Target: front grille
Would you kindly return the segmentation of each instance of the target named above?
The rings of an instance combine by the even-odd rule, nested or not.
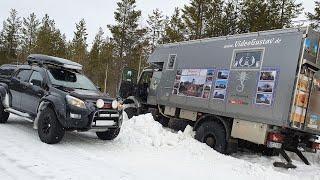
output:
[[[119,122],[120,113],[116,110],[99,110],[95,112],[94,113],[92,119],[92,127],[103,126],[109,126],[113,127],[118,126]],[[112,122],[114,122],[113,125],[112,125],[107,125],[111,123],[112,124]],[[105,125],[98,125],[100,124],[107,124]]]
[[[103,107],[103,108],[100,109],[112,109],[112,103],[107,102],[106,101]],[[92,103],[96,108],[96,101],[92,100],[87,100],[87,102]]]

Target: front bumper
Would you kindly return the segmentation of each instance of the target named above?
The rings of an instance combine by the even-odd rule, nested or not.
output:
[[[102,130],[120,128],[122,124],[123,117],[122,114],[122,110],[106,109],[101,109],[90,107],[92,108],[84,109],[76,108],[72,108],[67,111],[66,120],[66,125],[68,129],[75,130],[84,131],[91,130]]]

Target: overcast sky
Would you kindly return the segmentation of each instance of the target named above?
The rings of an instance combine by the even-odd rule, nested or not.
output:
[[[47,13],[51,18],[55,20],[57,26],[62,32],[66,34],[68,40],[72,39],[75,28],[75,23],[80,21],[83,17],[86,20],[88,33],[88,42],[91,43],[100,26],[105,30],[107,35],[111,34],[107,30],[107,24],[114,24],[114,12],[116,9],[116,4],[117,0],[0,0],[0,22],[2,22],[8,17],[10,9],[13,8],[17,10],[20,16],[25,17],[29,15],[30,13],[35,12],[38,17],[41,18]],[[170,15],[174,12],[174,7],[184,7],[182,6],[190,1],[188,0],[137,0],[137,9],[142,10],[142,18],[140,21],[141,25],[145,24],[145,21],[154,8],[159,8],[165,14]],[[302,2],[306,12],[314,11],[314,0],[295,0],[298,2]],[[305,19],[304,15],[298,19]],[[2,25],[0,27],[1,30]]]

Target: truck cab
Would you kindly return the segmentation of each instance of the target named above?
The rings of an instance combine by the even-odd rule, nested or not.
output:
[[[156,101],[157,91],[158,85],[160,81],[162,73],[162,69],[156,67],[157,66],[153,66],[144,69],[139,76],[136,70],[129,68],[124,68],[122,75],[122,79],[119,92],[119,96],[124,100],[124,104],[126,104],[126,111],[129,118],[139,114],[148,112],[148,106],[152,105],[156,106],[157,102]]]

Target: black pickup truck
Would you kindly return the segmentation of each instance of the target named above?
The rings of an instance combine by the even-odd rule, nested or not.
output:
[[[23,65],[4,65],[0,67],[0,98],[2,103],[0,103],[0,123],[6,123],[10,113],[24,117],[31,120],[34,124],[34,128],[39,130],[37,131],[41,141],[50,144],[54,144],[61,141],[66,131],[95,131],[98,137],[103,140],[112,140],[118,136],[122,122],[122,104],[115,99],[110,98],[107,94],[101,92],[82,72],[82,65],[65,59],[44,55],[34,54],[27,57],[27,64]]]

